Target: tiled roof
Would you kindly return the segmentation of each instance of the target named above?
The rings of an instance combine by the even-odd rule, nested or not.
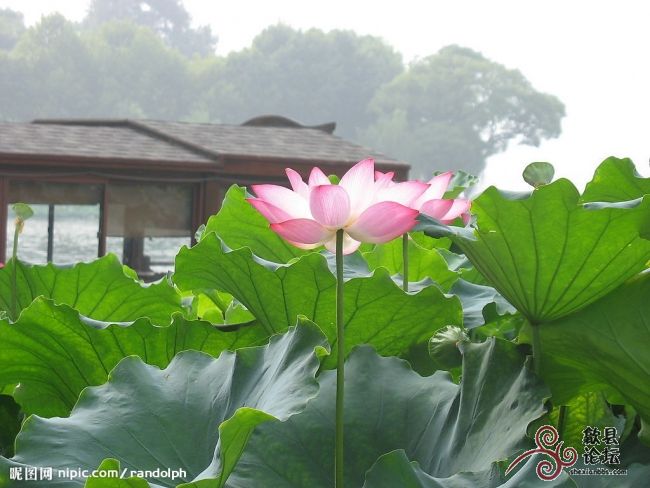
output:
[[[318,162],[343,162],[354,163],[367,157],[374,157],[378,163],[399,164],[397,161],[385,155],[316,128],[294,127],[269,127],[238,125],[191,123],[143,120],[138,123],[158,131],[192,143],[221,155],[229,155],[287,159],[288,164],[292,159],[310,160]]]
[[[175,122],[147,120],[124,120],[62,119],[58,120],[37,120],[31,123],[0,123],[0,154],[50,155],[94,158],[209,163],[215,163],[219,157],[247,157],[267,159],[283,159],[288,165],[293,160],[320,162],[354,163],[366,157],[373,157],[377,162],[395,165],[401,163],[380,153],[331,134],[333,123],[319,128],[305,127],[284,119],[294,125],[274,126],[263,126],[248,123],[241,125]],[[282,121],[282,117],[270,117]]]
[[[178,145],[151,136],[126,125],[114,126],[66,125],[54,124],[22,123],[0,123],[0,153],[10,154],[69,156],[78,157],[162,161],[183,161],[213,163],[213,159]]]

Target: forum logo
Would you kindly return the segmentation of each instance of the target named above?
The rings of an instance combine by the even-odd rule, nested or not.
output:
[[[576,450],[572,447],[567,447],[563,449],[564,442],[559,440],[559,435],[557,429],[551,425],[545,425],[538,428],[535,435],[535,442],[536,448],[526,451],[512,461],[505,473],[506,477],[521,461],[535,454],[546,454],[551,459],[544,459],[539,462],[536,467],[536,474],[541,480],[548,481],[556,479],[562,472],[564,468],[568,468],[572,466],[577,462],[578,454]]]

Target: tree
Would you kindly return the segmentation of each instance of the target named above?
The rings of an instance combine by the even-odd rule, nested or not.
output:
[[[191,110],[190,106],[194,98],[188,66],[190,62],[178,52],[170,48],[151,30],[128,21],[113,21],[102,25],[98,30],[84,33],[84,42],[89,48],[99,75],[96,81],[97,95],[93,109],[89,115],[110,117],[152,118],[174,120],[184,118]]]
[[[484,57],[476,51],[458,46],[447,46],[434,55],[412,64],[408,70],[379,90],[370,103],[377,120],[360,136],[364,142],[411,163],[415,174],[429,173],[433,170],[452,167],[478,174],[483,168],[488,157],[505,150],[510,142],[538,146],[542,140],[559,136],[561,129],[560,121],[564,114],[564,105],[554,96],[538,92],[519,71],[509,69]]]
[[[0,50],[4,50],[8,51],[12,49],[25,30],[23,14],[19,12],[9,9],[0,9]]]
[[[194,96],[193,83],[188,66],[191,62],[177,51],[170,48],[150,29],[125,21],[108,22],[94,31],[80,31],[70,22],[58,14],[44,18],[32,28],[28,29],[10,53],[0,52],[0,120],[24,120],[47,117],[96,117],[182,119],[191,113]]]
[[[18,119],[40,117],[76,117],[93,112],[97,95],[97,85],[98,73],[96,64],[88,47],[80,38],[75,26],[58,13],[44,18],[36,25],[28,29],[20,39],[11,53],[9,60],[15,70],[13,82],[15,88],[10,96],[29,102],[24,107],[20,107],[19,113],[2,114],[3,118]]]
[[[327,33],[314,28],[304,32],[282,25],[277,25],[268,28],[255,38],[250,48],[229,55],[216,77],[211,93],[207,93],[206,100],[210,119],[238,123],[248,118],[265,113],[285,115],[307,124],[337,121],[337,133],[349,137],[355,136],[358,129],[366,128],[371,119],[366,107],[378,87],[392,79],[403,70],[401,55],[377,37],[360,36],[350,31],[333,30]]]
[[[178,50],[186,56],[190,57],[194,55],[204,56],[213,55],[217,40],[212,33],[210,27],[206,26],[191,28],[191,17],[180,0],[92,0],[84,24],[91,29],[95,29],[105,23],[116,20],[127,20],[155,31],[169,46]]]
[[[20,121],[27,120],[33,117],[32,105],[33,101],[27,82],[30,76],[28,67],[20,60],[14,58],[0,49],[0,120],[5,121]]]

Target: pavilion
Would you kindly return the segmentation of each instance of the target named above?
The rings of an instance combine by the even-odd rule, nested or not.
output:
[[[107,253],[107,238],[120,238],[123,262],[145,275],[156,262],[149,257],[144,246],[144,239],[185,237],[191,243],[196,229],[218,210],[226,190],[232,184],[248,185],[261,182],[287,183],[284,170],[289,165],[305,176],[312,166],[318,165],[328,174],[342,174],[353,164],[366,157],[374,157],[379,170],[396,172],[396,179],[405,179],[409,169],[408,165],[334,135],[335,123],[307,127],[281,116],[260,116],[239,125],[142,120],[42,119],[27,123],[0,123],[0,262],[7,259],[7,231],[10,204],[17,202],[48,206],[47,260],[52,261],[56,206],[94,206],[97,210],[97,256]]]

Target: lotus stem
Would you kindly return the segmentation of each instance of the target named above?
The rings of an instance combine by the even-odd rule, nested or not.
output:
[[[541,357],[542,353],[540,329],[541,325],[537,323],[530,322],[532,329],[532,350],[534,371],[536,375],[540,376],[541,372]],[[566,425],[568,413],[568,407],[564,405],[559,406],[558,427],[558,431],[559,439],[562,439]]]
[[[11,308],[11,320],[14,321],[17,319],[17,289],[18,291],[17,282],[17,256],[19,235],[21,232],[24,225],[24,221],[18,217],[15,222],[15,226],[13,242],[12,261],[12,285]]]
[[[336,423],[335,446],[335,488],[343,488],[344,483],[343,479],[344,445],[344,365],[345,355],[344,332],[344,298],[343,289],[344,285],[343,274],[343,244],[344,230],[338,230],[336,236],[336,276],[337,280],[336,293],[336,314],[337,336],[337,375],[336,398]]]
[[[562,440],[566,425],[568,416],[569,407],[565,405],[561,405],[559,406],[558,429],[559,439]]]
[[[409,255],[408,246],[408,233],[404,233],[402,237],[403,247],[402,245],[403,253],[403,282],[402,287],[405,292],[409,291],[409,259],[408,253]]]
[[[540,330],[540,325],[536,323],[531,322],[532,334],[532,351],[534,372],[539,376],[541,372],[541,358],[542,352]]]

